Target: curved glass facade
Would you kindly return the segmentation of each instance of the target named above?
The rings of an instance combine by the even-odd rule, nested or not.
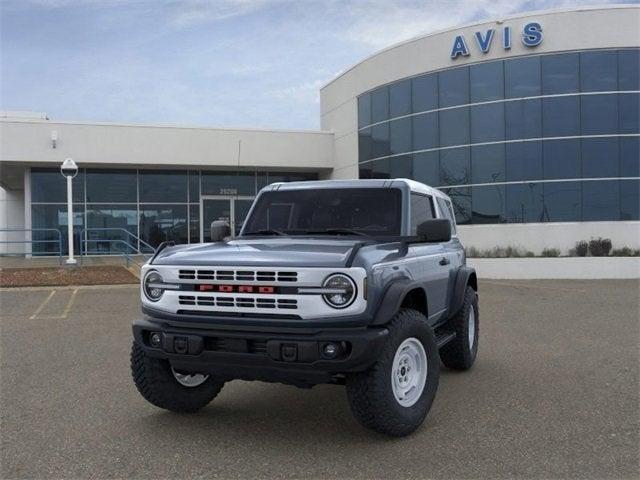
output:
[[[616,49],[529,56],[462,66],[401,80],[358,96],[359,160],[360,178],[384,178],[407,177],[440,188],[452,198],[459,223],[493,223],[640,220],[640,49]]]

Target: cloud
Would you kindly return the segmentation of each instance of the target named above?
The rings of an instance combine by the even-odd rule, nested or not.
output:
[[[448,0],[439,0],[423,2],[409,1],[391,2],[383,0],[364,0],[348,4],[336,4],[336,8],[346,8],[345,14],[354,20],[345,30],[344,35],[348,40],[373,49],[380,49],[421,34],[434,32],[447,28],[484,19],[497,18],[528,10],[532,7],[536,10],[579,5],[575,0],[545,0],[533,3],[529,0],[468,0],[464,2],[455,2]]]
[[[269,7],[279,2],[279,0],[190,0],[176,3],[174,11],[171,14],[171,23],[180,28],[188,28],[197,25],[210,23],[250,14]]]

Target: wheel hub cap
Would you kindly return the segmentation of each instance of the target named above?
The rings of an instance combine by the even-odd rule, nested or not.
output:
[[[209,375],[200,374],[196,373],[182,373],[175,370],[171,366],[171,370],[175,379],[182,385],[186,387],[196,387],[204,383],[209,377]]]
[[[402,407],[409,407],[415,404],[419,399],[424,389],[426,383],[427,373],[427,359],[423,344],[417,339],[412,337],[403,341],[398,348],[394,357],[391,375],[392,389],[396,400]]]

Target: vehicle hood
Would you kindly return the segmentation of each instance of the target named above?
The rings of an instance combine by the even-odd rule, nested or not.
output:
[[[349,239],[297,239],[293,236],[288,238],[250,239],[240,239],[231,241],[190,245],[183,245],[165,248],[151,262],[155,265],[206,266],[236,266],[311,267],[344,267],[354,245],[359,240]]]

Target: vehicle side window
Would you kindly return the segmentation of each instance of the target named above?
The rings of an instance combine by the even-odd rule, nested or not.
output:
[[[411,235],[417,235],[417,226],[424,221],[435,218],[433,206],[431,198],[429,196],[413,193],[411,195],[411,208],[410,212],[411,216]]]
[[[456,225],[455,218],[452,207],[450,202],[438,197],[437,200],[440,209],[444,218],[450,219],[451,225],[451,231],[452,235],[456,233]]]

